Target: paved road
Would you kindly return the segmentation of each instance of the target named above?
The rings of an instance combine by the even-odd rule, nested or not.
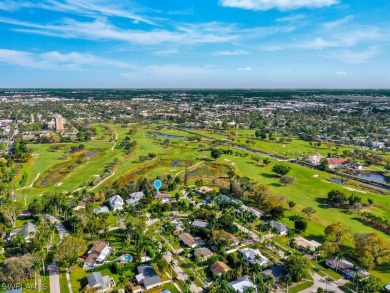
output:
[[[241,225],[236,222],[233,223],[238,227],[238,229],[245,233],[249,235],[252,240],[256,242],[262,242],[262,238],[257,235],[257,234],[245,227]]]
[[[60,289],[59,270],[59,269],[55,261],[54,260],[51,266],[50,264],[48,268],[49,272],[50,289],[50,293],[61,293]]]
[[[313,293],[317,292],[317,289],[321,287],[322,288],[325,290],[326,288],[329,291],[340,293],[342,293],[345,291],[340,290],[336,284],[332,282],[327,281],[326,279],[314,273],[313,275],[314,285],[311,287],[305,290],[301,291],[303,293]]]
[[[48,268],[49,272],[50,272],[49,276],[50,284],[50,293],[61,293],[60,290],[59,269],[56,262],[54,260],[53,262]],[[57,226],[57,230],[60,236],[60,242],[62,242],[66,236],[70,235],[69,233],[64,226],[60,221],[60,220],[53,216],[48,214],[45,214],[45,218],[49,220],[51,224],[56,224]]]
[[[60,236],[60,242],[62,242],[64,238],[65,237],[70,235],[69,233],[64,226],[60,221],[60,220],[51,215],[47,214],[45,214],[45,217],[53,224],[57,224],[57,230]]]
[[[186,279],[188,279],[188,276],[177,263],[172,257],[172,256],[171,252],[167,252],[163,257],[169,263],[172,261],[170,260],[174,260],[174,264],[173,268],[177,275],[177,279],[181,280],[181,281],[185,282]],[[190,291],[195,293],[199,293],[203,292],[203,289],[197,286],[193,283],[190,286]]]

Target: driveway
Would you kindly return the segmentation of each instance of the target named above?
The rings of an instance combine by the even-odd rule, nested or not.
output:
[[[317,289],[321,287],[322,288],[332,292],[342,293],[345,291],[340,290],[336,284],[332,282],[328,281],[323,277],[319,276],[319,275],[314,273],[313,275],[313,279],[314,283],[313,286],[305,290],[304,290],[300,292],[309,293],[313,293],[317,292]]]

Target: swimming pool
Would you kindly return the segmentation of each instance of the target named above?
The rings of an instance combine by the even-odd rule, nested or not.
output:
[[[127,263],[132,261],[132,256],[128,254],[124,256],[122,261],[123,263]]]

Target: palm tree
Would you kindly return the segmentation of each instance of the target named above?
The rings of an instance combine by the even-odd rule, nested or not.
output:
[[[257,277],[256,279],[258,272],[259,274],[262,270],[262,266],[258,263],[257,262],[253,265],[252,269],[253,275],[253,279],[255,283],[256,281]],[[260,256],[256,255],[256,258]]]
[[[318,263],[317,259],[318,255],[322,252],[322,248],[323,247],[319,246],[315,248],[314,253],[316,259],[316,263]]]
[[[289,287],[289,285],[292,279],[290,274],[287,274],[285,277],[285,279],[287,287],[287,291],[286,292],[288,293]]]
[[[359,292],[359,281],[360,283],[362,279],[357,273],[355,276],[356,291],[357,292]]]
[[[188,277],[185,281],[186,286],[187,284],[187,288],[186,292],[188,293],[189,287],[192,283],[192,280],[189,278]]]
[[[339,262],[344,259],[344,255],[340,249],[336,254],[335,257],[336,261],[337,259],[336,266],[336,271],[338,271]]]
[[[360,269],[359,268],[357,265],[353,265],[352,271],[354,272],[353,283],[354,285],[356,280],[359,276],[358,273]]]
[[[293,237],[297,234],[296,233],[294,229],[288,229],[287,233],[288,241],[288,245],[291,246],[291,242],[292,238],[295,238]]]
[[[275,282],[275,280],[273,276],[272,275],[268,275],[265,281],[268,286],[269,291],[267,292],[271,292],[271,286],[273,286]]]
[[[295,254],[296,242],[294,238],[290,240],[290,245],[293,247],[294,251]]]

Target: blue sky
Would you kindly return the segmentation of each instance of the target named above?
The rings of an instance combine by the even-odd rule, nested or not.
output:
[[[74,87],[157,88],[390,88],[390,1],[386,0],[124,0],[48,0],[38,1],[2,0],[0,4],[0,87]]]

